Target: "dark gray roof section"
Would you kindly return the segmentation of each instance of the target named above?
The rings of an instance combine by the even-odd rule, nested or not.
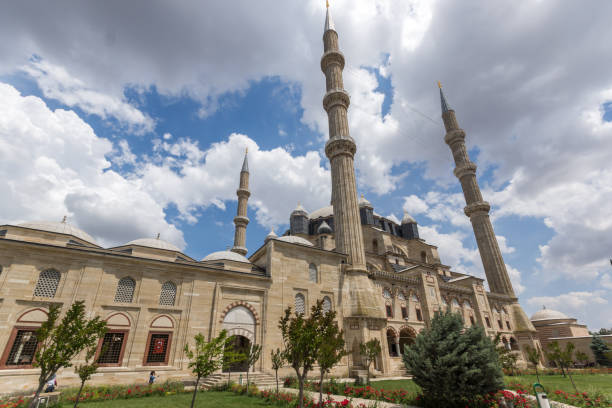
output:
[[[248,158],[248,153],[245,153],[245,155],[243,163],[241,172],[249,172],[248,161],[247,156]]]
[[[440,88],[440,92],[441,106],[442,113],[445,113],[449,111],[450,109],[447,102],[444,94],[442,90],[442,88]]]

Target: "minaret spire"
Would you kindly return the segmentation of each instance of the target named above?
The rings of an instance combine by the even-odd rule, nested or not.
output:
[[[346,62],[343,55],[339,50],[338,38],[328,6],[323,37],[324,53],[321,59],[321,68],[326,78],[326,93],[323,99],[323,106],[329,117],[329,139],[324,149],[331,165],[332,189],[332,202],[334,213],[334,225],[336,250],[348,255],[348,264],[345,269],[347,276],[346,280],[347,296],[343,302],[346,306],[345,316],[382,318],[382,307],[378,304],[373,285],[368,277],[356,186],[354,163],[354,155],[356,151],[356,144],[349,132],[347,113],[350,102],[349,94],[343,89],[342,71]]]
[[[240,180],[239,187],[236,193],[238,197],[238,204],[237,215],[234,219],[235,229],[234,245],[231,251],[238,253],[244,256],[248,251],[246,247],[246,228],[249,222],[249,218],[247,216],[247,203],[250,196],[249,185],[248,151],[248,149],[246,149],[242,167],[240,174]]]
[[[479,250],[486,276],[491,292],[504,294],[512,298],[516,298],[489,216],[490,204],[484,201],[476,178],[476,164],[470,160],[465,144],[465,132],[459,127],[454,110],[449,109],[442,88],[438,82],[440,90],[442,116],[446,130],[445,141],[451,149],[456,165],[454,172],[461,184],[466,202],[465,214],[470,218]]]

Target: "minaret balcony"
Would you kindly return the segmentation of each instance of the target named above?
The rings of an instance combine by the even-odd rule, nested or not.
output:
[[[476,164],[472,162],[468,162],[468,163],[456,167],[453,172],[455,176],[459,179],[467,175],[474,176],[475,176],[476,172],[477,166]]]
[[[334,137],[329,139],[326,144],[325,149],[326,156],[331,160],[336,156],[341,154],[348,155],[353,157],[356,151],[356,145],[353,139],[349,135],[344,137]]]
[[[488,214],[490,210],[490,205],[488,202],[484,201],[479,201],[468,205],[464,208],[464,212],[466,216],[471,217],[473,214],[480,213]]]
[[[328,112],[332,108],[339,105],[344,107],[347,110],[350,104],[350,99],[349,95],[345,90],[341,89],[332,89],[326,93],[323,99],[323,105],[324,109]]]
[[[330,64],[335,64],[339,65],[341,70],[344,69],[345,63],[345,59],[343,54],[339,51],[335,50],[331,50],[324,53],[321,59],[321,68],[323,72],[326,72],[327,68]]]
[[[242,216],[237,216],[235,217],[234,217],[233,221],[236,226],[244,226],[246,227],[250,221],[248,217]]]
[[[239,198],[246,197],[244,198],[249,198],[251,194],[249,190],[241,188],[237,190],[236,193]]]

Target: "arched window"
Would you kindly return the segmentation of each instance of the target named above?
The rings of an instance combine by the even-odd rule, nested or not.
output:
[[[60,273],[56,270],[52,269],[48,269],[41,272],[34,291],[34,296],[53,298],[55,295],[59,284],[60,278]]]
[[[331,311],[332,305],[331,299],[327,296],[326,295],[323,299],[322,305],[322,309],[324,313]]]
[[[418,296],[415,293],[411,294],[411,298],[410,296],[411,301],[418,302],[419,302],[419,300]]]
[[[176,285],[172,281],[167,281],[162,285],[159,302],[160,305],[170,306],[174,306],[175,302],[176,295],[177,289]]]
[[[455,298],[453,298],[451,303],[453,307],[460,308],[460,305],[457,299]]]
[[[309,280],[312,282],[317,282],[317,266],[311,263],[309,266]]]
[[[388,288],[384,288],[383,291],[383,297],[387,299],[391,299],[392,297],[390,290]]]
[[[441,299],[441,303],[443,307],[444,305],[445,309],[448,305],[448,303],[445,297],[442,296]]]
[[[464,308],[468,309],[472,309],[472,307],[471,303],[467,300],[465,300],[463,304]]]
[[[420,255],[421,257],[421,262],[426,263],[427,261],[427,255],[425,251],[422,251]]]
[[[124,277],[118,283],[115,297],[114,302],[123,303],[130,303],[133,301],[133,297],[135,288],[135,282],[132,278],[128,277]]]
[[[305,312],[305,296],[300,293],[299,293],[295,295],[295,310],[297,314],[304,314]]]
[[[398,299],[401,301],[405,301],[406,299],[404,294],[401,290],[398,294]]]

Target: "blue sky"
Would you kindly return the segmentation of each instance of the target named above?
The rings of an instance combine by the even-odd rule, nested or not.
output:
[[[76,3],[64,14],[47,13],[66,30],[47,27],[38,20],[42,17],[16,5],[1,17],[0,68],[1,111],[0,132],[0,173],[7,198],[2,205],[2,223],[35,219],[60,219],[64,215],[107,247],[158,233],[196,259],[232,245],[238,176],[245,148],[249,146],[252,189],[246,242],[251,253],[258,248],[271,228],[282,234],[298,200],[310,211],[329,204],[329,170],[323,150],[328,128],[321,101],[325,85],[319,66],[324,9],[315,1],[253,9],[253,5],[174,5],[172,20],[167,18],[169,4],[139,9],[138,3],[106,9],[103,18],[94,20],[95,11]],[[513,282],[529,315],[544,305],[577,317],[592,328],[611,327],[612,271],[608,262],[612,240],[612,173],[606,153],[612,146],[612,75],[598,68],[609,63],[599,40],[611,32],[604,19],[577,19],[585,10],[526,2],[537,25],[507,3],[441,7],[439,2],[427,2],[339,1],[332,3],[341,47],[346,56],[345,87],[353,98],[349,114],[351,132],[358,144],[356,163],[359,189],[382,215],[400,217],[405,209],[415,217],[427,242],[438,246],[442,262],[461,272],[484,276],[459,185],[452,173],[452,156],[444,142],[436,80],[440,80],[466,134],[471,158],[479,165],[478,178],[485,197],[493,205],[492,219]],[[165,30],[143,23],[133,26],[111,17],[135,12],[147,15],[142,21],[157,21]],[[595,40],[578,29],[564,30],[562,22],[570,15],[599,35]],[[543,52],[536,38],[555,38]],[[566,44],[571,42],[576,56],[566,54]],[[196,24],[195,16],[201,17],[208,24]],[[457,23],[468,18],[469,27]]]

